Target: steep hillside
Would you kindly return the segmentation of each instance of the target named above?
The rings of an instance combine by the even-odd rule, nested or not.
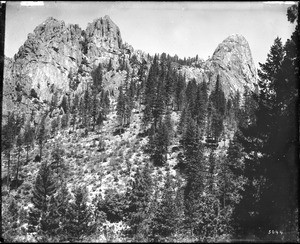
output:
[[[47,240],[73,240],[69,230],[54,237],[53,233],[43,234],[47,232],[42,220],[34,217],[40,211],[50,211],[51,207],[40,209],[40,201],[50,205],[50,194],[41,197],[39,182],[50,183],[50,179],[41,181],[42,177],[53,177],[56,191],[51,199],[58,199],[65,183],[68,189],[63,193],[72,199],[65,204],[69,207],[85,197],[76,200],[76,189],[87,189],[86,202],[97,230],[91,228],[92,222],[87,223],[93,234],[78,236],[87,241],[125,241],[140,240],[156,229],[150,224],[156,217],[156,211],[165,198],[170,197],[166,204],[176,198],[176,210],[172,210],[180,224],[188,215],[185,210],[188,199],[196,196],[188,195],[191,187],[202,197],[203,212],[207,207],[212,212],[206,217],[218,221],[215,228],[229,225],[222,220],[231,215],[239,192],[243,189],[244,179],[236,177],[226,165],[227,151],[232,143],[238,123],[248,120],[248,110],[241,106],[244,92],[256,90],[256,73],[248,43],[242,35],[233,35],[227,38],[218,46],[211,59],[205,61],[194,58],[192,63],[164,54],[152,56],[123,43],[119,27],[108,16],[94,20],[84,31],[77,25],[68,25],[51,17],[34,29],[13,59],[5,59],[3,114],[2,185],[6,214],[14,198],[23,215],[16,230],[19,239],[40,241]],[[171,241],[191,241],[197,238],[193,232],[187,235],[179,224]],[[200,233],[212,240],[221,240],[231,235],[222,232],[212,231],[208,227],[207,232]],[[221,196],[221,192],[228,191],[226,177],[231,177],[230,188],[233,192]],[[6,234],[11,228],[10,224],[6,223]],[[71,219],[58,222],[68,225]],[[116,228],[108,234],[105,228]],[[233,167],[243,167],[242,161]],[[143,229],[141,234],[135,233],[138,228]],[[51,172],[43,175],[43,169]],[[69,218],[66,214],[58,213],[64,217]],[[233,204],[227,206],[226,201]],[[172,185],[172,191],[167,187]]]

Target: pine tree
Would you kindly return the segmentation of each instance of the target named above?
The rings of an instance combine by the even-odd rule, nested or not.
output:
[[[295,105],[297,81],[299,74],[295,61],[300,58],[291,51],[290,47],[295,47],[299,37],[298,24],[292,36],[292,41],[288,41],[283,48],[280,38],[276,38],[270,50],[265,64],[261,64],[261,69],[259,72],[260,82],[259,80],[260,92],[258,98],[258,108],[255,113],[256,119],[256,123],[245,128],[241,127],[243,135],[241,142],[247,155],[245,162],[245,175],[248,179],[248,183],[245,187],[246,189],[239,207],[240,213],[235,215],[245,217],[237,220],[241,222],[239,233],[242,235],[250,232],[249,230],[263,238],[269,229],[277,229],[294,228],[292,226],[296,220],[295,215],[297,208],[293,200],[297,196],[295,193],[295,170],[297,173],[298,168],[292,161],[297,157],[287,157],[287,152],[295,150],[296,146],[293,142],[295,139],[295,125],[287,126],[286,122],[295,115]],[[288,94],[288,101],[283,98],[283,93]],[[249,216],[249,212],[255,213]]]
[[[184,97],[185,99],[184,93],[186,85],[185,78],[180,75],[178,75],[176,79],[175,96],[175,102],[177,106],[177,111],[180,111],[182,108],[184,101]]]
[[[47,209],[47,204],[50,196],[54,194],[56,190],[56,186],[55,182],[53,178],[52,172],[50,168],[47,164],[47,162],[43,162],[41,165],[36,178],[34,188],[32,192],[33,195],[32,200],[34,206],[42,211],[46,211]]]
[[[25,125],[24,132],[24,142],[26,150],[26,163],[27,163],[29,159],[29,154],[28,156],[30,148],[33,146],[34,136],[34,128],[32,127],[31,126],[30,120],[29,119]]]
[[[211,130],[212,136],[216,139],[220,138],[221,133],[223,130],[223,123],[225,112],[226,101],[225,96],[220,83],[219,74],[217,77],[215,88],[212,92],[209,98],[210,102],[209,104],[210,108],[209,114],[211,121]]]
[[[152,221],[152,234],[154,237],[156,241],[160,241],[165,240],[166,237],[170,237],[175,231],[175,225],[176,227],[175,220],[176,222],[175,217],[176,212],[174,200],[174,186],[172,182],[172,178],[169,171],[168,170],[166,177],[166,181],[163,192],[162,193],[162,198],[160,203],[155,214],[155,216],[153,220]]]
[[[211,123],[212,134],[213,138],[217,139],[218,140],[223,130],[223,117],[218,113],[214,110],[212,114]]]
[[[159,67],[158,62],[156,54],[153,61],[153,63],[150,68],[147,80],[146,80],[144,96],[144,102],[145,106],[143,120],[144,124],[147,125],[150,121],[151,123],[155,116],[156,122],[157,122],[158,117],[160,114],[161,103],[160,102],[162,98],[159,89],[158,91],[159,82],[158,77],[159,79]]]
[[[58,241],[63,241],[67,240],[66,227],[68,223],[68,220],[66,216],[68,207],[69,201],[71,198],[71,196],[68,190],[66,182],[63,180],[61,184],[61,186],[58,190],[55,200],[55,204],[54,207],[57,211],[58,216],[57,217],[58,221],[59,219],[59,224],[60,228],[58,229],[57,234],[60,240]]]
[[[214,154],[213,151],[211,151],[208,159],[208,167],[209,165],[208,174],[208,179],[207,183],[209,190],[210,193],[213,194],[214,194],[214,177],[216,165],[216,159]]]
[[[184,231],[184,222],[185,218],[184,211],[185,211],[184,206],[184,188],[182,185],[182,180],[179,175],[176,175],[177,180],[176,181],[176,189],[174,202],[175,206],[175,233],[178,234],[182,234],[182,231]]]
[[[56,90],[56,92],[52,94],[50,106],[51,108],[51,112],[57,107],[58,103],[58,93]]]
[[[61,129],[63,129],[67,128],[68,124],[68,111],[67,114],[63,114],[61,118]]]
[[[94,69],[91,73],[92,78],[93,82],[93,87],[92,85],[93,91],[94,89],[96,93],[98,93],[102,90],[103,84],[103,68],[102,63],[99,63],[99,64],[96,69]]]
[[[124,101],[125,109],[125,117],[126,125],[129,125],[130,123],[131,113],[134,106],[134,99],[135,93],[134,82],[131,81],[128,89],[126,89],[124,97],[125,103]]]
[[[10,170],[11,156],[11,152],[13,148],[15,138],[16,134],[15,126],[16,128],[16,122],[14,114],[9,112],[8,115],[7,119],[7,123],[2,127],[2,136],[1,145],[2,151],[4,151],[6,155],[7,159],[7,184],[8,190],[10,187]]]
[[[32,198],[31,200],[34,206],[31,210],[29,214],[29,228],[31,232],[40,231],[46,231],[43,224],[46,220],[47,213],[49,209],[49,202],[51,197],[55,193],[56,189],[56,184],[53,178],[52,172],[50,168],[47,164],[47,162],[43,162],[41,165],[37,175],[32,193]]]
[[[91,103],[90,94],[87,88],[84,92],[83,99],[82,109],[83,121],[83,125],[86,127],[90,126],[89,125],[89,120],[90,110],[91,112],[90,107]]]
[[[15,236],[16,238],[20,234],[18,230],[20,225],[19,221],[20,217],[19,211],[20,207],[13,197],[9,197],[6,201],[2,203],[2,216],[1,214],[2,220],[2,231],[1,233],[3,238],[5,242],[15,242]]]
[[[186,224],[190,230],[192,235],[196,231],[197,225],[197,221],[200,217],[199,212],[201,208],[201,204],[199,201],[201,195],[204,188],[203,178],[204,180],[203,171],[204,173],[203,165],[203,146],[200,140],[200,135],[199,130],[195,121],[188,114],[186,128],[182,136],[181,143],[183,147],[184,151],[184,162],[185,162],[183,166],[187,182],[184,191],[184,200],[185,208]]]
[[[132,183],[132,188],[127,191],[126,195],[127,203],[127,207],[125,211],[126,213],[127,224],[130,228],[126,231],[128,236],[137,239],[147,236],[145,229],[148,229],[146,224],[148,215],[151,192],[152,187],[152,183],[150,175],[150,169],[148,164],[146,164],[143,169],[138,169],[138,170],[134,177],[134,181]]]
[[[18,183],[18,179],[20,167],[20,159],[21,153],[23,148],[22,147],[24,142],[24,138],[22,134],[20,133],[17,137],[16,141],[17,151],[18,157],[17,155],[17,159],[16,174],[15,179]]]
[[[198,86],[197,91],[195,104],[193,112],[195,120],[197,121],[197,123],[200,127],[200,128],[204,127],[207,110],[208,97],[207,90],[208,90],[206,82],[203,82],[199,85]]]
[[[167,145],[171,144],[172,141],[174,136],[174,126],[171,114],[171,111],[168,109],[164,118],[163,122],[166,128],[168,133],[167,134],[167,143],[168,141]]]
[[[182,134],[181,145],[183,146],[186,165],[186,173],[189,178],[194,176],[194,175],[197,170],[198,165],[202,155],[203,146],[200,140],[199,130],[194,120],[188,115],[186,128],[183,135]]]
[[[93,122],[93,126],[92,130],[94,131],[95,130],[95,126],[97,121],[97,117],[99,112],[97,111],[101,110],[99,108],[100,102],[97,95],[96,91],[93,91],[92,98],[92,109],[91,113]]]
[[[172,101],[172,96],[174,92],[174,77],[173,71],[171,67],[171,62],[168,62],[168,68],[166,77],[166,81],[164,87],[166,96],[165,97],[165,103],[168,107],[169,106],[171,101]],[[172,108],[173,110],[173,107]]]
[[[104,89],[101,93],[101,97],[100,101],[101,107],[101,111],[104,117],[106,118],[106,116],[109,112],[110,106],[110,97],[109,92],[108,90],[104,92]]]
[[[41,212],[40,226],[40,230],[39,232],[42,238],[41,240],[48,241],[57,241],[58,237],[57,235],[59,231],[60,225],[60,221],[57,207],[57,203],[55,197],[52,195],[49,200],[48,207],[47,211],[43,212]]]
[[[42,159],[42,152],[43,148],[48,136],[47,135],[47,131],[45,126],[45,122],[47,115],[47,113],[46,113],[42,115],[39,125],[36,137],[39,147],[40,155],[40,159]]]
[[[57,118],[54,117],[51,121],[51,132],[54,136],[58,127],[58,123]]]
[[[162,166],[166,163],[167,157],[166,153],[167,155],[169,140],[168,133],[168,129],[166,126],[166,124],[161,121],[160,122],[157,131],[152,136],[151,134],[149,140],[150,158],[155,166]]]
[[[64,150],[62,149],[60,144],[57,142],[56,142],[54,147],[51,152],[51,160],[52,158],[53,162],[51,162],[51,168],[54,169],[56,168],[57,175],[59,172],[59,168],[62,168],[63,166],[63,162],[64,162],[63,158],[62,158],[64,154]]]
[[[186,98],[186,100],[187,104],[191,111],[191,114],[193,114],[195,106],[195,104],[197,96],[197,86],[196,81],[197,80],[193,79],[188,82],[185,92]],[[194,119],[194,116],[193,117]]]
[[[73,125],[73,131],[75,130],[75,126],[77,117],[79,102],[79,99],[77,94],[74,95],[73,103],[71,107],[71,112],[73,115],[71,124]]]
[[[125,114],[126,110],[124,109],[126,109],[125,104],[125,98],[123,92],[123,88],[121,85],[119,88],[119,94],[117,102],[117,112],[118,118],[120,122],[121,126],[124,126],[125,122]]]
[[[91,209],[87,204],[87,195],[88,193],[85,187],[76,186],[74,190],[74,201],[69,204],[66,214],[67,224],[66,222],[65,230],[68,237],[68,240],[73,241],[80,241],[83,237],[88,235],[94,232],[95,228]]]

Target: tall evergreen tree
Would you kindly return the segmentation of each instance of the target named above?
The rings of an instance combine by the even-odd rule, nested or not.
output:
[[[125,96],[123,92],[123,88],[121,85],[119,88],[119,94],[117,102],[117,113],[119,122],[123,127],[125,123],[125,115],[126,111],[125,100]]]
[[[71,202],[68,207],[66,212],[66,216],[67,222],[65,227],[65,231],[68,237],[68,240],[73,241],[80,241],[85,236],[89,235],[95,231],[95,227],[91,209],[87,204],[87,195],[88,193],[85,187],[76,186],[74,190],[74,202]]]
[[[56,142],[54,147],[51,152],[51,157],[53,161],[51,162],[51,166],[53,169],[56,168],[57,175],[59,173],[59,169],[63,167],[63,159],[64,151],[58,143],[59,142]]]
[[[180,75],[178,75],[176,79],[175,93],[175,97],[176,109],[178,111],[182,110],[182,107],[184,103],[184,97],[185,99],[184,93],[186,85],[185,78]]]
[[[9,112],[7,118],[7,123],[2,127],[2,131],[1,150],[6,154],[7,158],[7,182],[8,192],[10,189],[10,182],[11,156],[11,152],[14,146],[15,140],[17,135],[20,134],[20,131],[23,124],[23,116],[21,117]]]
[[[246,212],[242,223],[240,223],[240,234],[242,235],[249,232],[248,226],[250,226],[253,233],[263,238],[270,229],[280,230],[291,229],[295,229],[295,223],[298,219],[294,217],[297,210],[295,202],[297,185],[295,183],[297,178],[294,172],[298,170],[298,166],[294,164],[295,157],[292,152],[296,149],[295,141],[296,137],[295,135],[296,127],[292,124],[287,126],[286,121],[295,117],[295,102],[297,98],[296,92],[297,82],[299,78],[299,72],[295,61],[299,60],[299,56],[294,55],[298,52],[291,52],[292,48],[298,49],[296,44],[299,39],[299,25],[296,25],[296,29],[291,38],[283,48],[280,38],[276,38],[270,50],[265,64],[261,64],[261,69],[259,73],[260,81],[259,80],[260,92],[258,98],[258,108],[255,114],[256,118],[255,124],[245,128],[241,128],[244,138],[241,142],[247,154],[245,161],[245,175],[248,179],[245,193],[240,204]],[[283,99],[282,93],[288,94],[288,100]],[[246,208],[241,204],[250,203]],[[246,189],[251,187],[253,194]],[[246,213],[253,212],[252,216]],[[297,237],[293,236],[292,238],[294,241]]]
[[[82,102],[82,109],[83,121],[83,125],[85,126],[89,126],[89,118],[91,110],[90,109],[91,102],[90,93],[88,89],[85,89]]]
[[[19,173],[20,167],[20,159],[21,153],[23,148],[22,148],[24,141],[24,136],[21,132],[17,137],[16,141],[17,151],[18,156],[17,157],[16,173],[15,178],[17,182],[18,180]]]
[[[71,196],[68,190],[67,186],[66,181],[63,180],[60,187],[57,192],[55,199],[55,201],[52,200],[53,205],[51,206],[50,204],[50,208],[53,207],[53,211],[58,211],[55,213],[56,215],[56,219],[58,220],[60,228],[57,230],[56,234],[59,238],[59,241],[66,241],[68,238],[66,227],[68,225],[67,212],[69,205],[69,201],[71,198]]]
[[[134,180],[132,183],[132,187],[126,192],[127,198],[126,196],[128,202],[126,211],[127,215],[127,224],[129,227],[126,234],[135,239],[140,240],[140,238],[144,238],[148,235],[147,230],[148,227],[147,222],[149,207],[150,199],[152,188],[152,183],[150,175],[150,169],[148,164],[146,164],[143,169],[139,169],[135,175]]]
[[[47,116],[47,112],[43,114],[41,118],[37,132],[36,138],[39,146],[40,157],[40,161],[42,158],[42,151],[44,147],[44,145],[48,138],[45,122]]]
[[[24,141],[26,152],[26,163],[28,162],[29,158],[29,151],[32,146],[33,146],[34,136],[34,129],[31,125],[30,120],[28,120],[25,125],[24,132]]]
[[[79,103],[79,98],[77,94],[75,94],[73,99],[72,101],[71,110],[72,116],[73,114],[71,121],[71,125],[73,125],[73,130],[74,132],[75,128],[77,117],[78,112],[79,108],[78,109]]]
[[[160,241],[165,240],[166,237],[170,237],[175,231],[176,223],[175,221],[176,213],[174,198],[175,194],[174,189],[174,185],[172,181],[172,178],[170,174],[170,171],[168,171],[166,176],[166,180],[162,194],[162,198],[160,203],[155,214],[155,216],[152,220],[152,235],[154,236],[155,240],[156,241]]]
[[[13,197],[9,197],[6,201],[2,203],[2,213],[1,217],[2,217],[1,235],[5,242],[15,242],[15,237],[21,234],[19,232],[18,230],[20,225],[19,221],[20,217],[19,211],[20,207],[17,202]]]
[[[168,128],[167,128],[165,123],[161,121],[160,122],[157,130],[152,136],[151,134],[149,140],[150,158],[155,166],[162,166],[166,163],[167,157],[167,153],[169,141],[168,132]]]
[[[47,164],[47,162],[43,162],[41,165],[37,175],[32,193],[33,194],[32,201],[35,207],[41,210],[42,211],[46,211],[47,209],[47,204],[50,196],[54,194],[56,190],[56,186],[55,182],[53,178],[52,172],[50,168]]]
[[[161,103],[160,102],[162,98],[161,95],[158,90],[159,80],[158,81],[159,75],[159,66],[156,54],[153,61],[153,63],[150,68],[147,80],[146,80],[144,96],[144,101],[145,107],[143,113],[144,111],[143,122],[147,125],[150,121],[151,123],[155,116],[156,122],[160,114],[160,108]]]
[[[54,180],[52,172],[50,168],[47,164],[47,162],[43,162],[41,165],[37,175],[32,193],[32,198],[31,200],[34,206],[29,213],[29,230],[32,232],[38,231],[42,231],[42,232],[47,230],[47,226],[44,225],[49,208],[49,204],[51,196],[56,192],[56,184]]]

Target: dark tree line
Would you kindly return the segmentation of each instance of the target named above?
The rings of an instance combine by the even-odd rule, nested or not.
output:
[[[284,46],[280,38],[276,38],[271,48],[265,63],[260,65],[259,74],[259,95],[253,94],[253,99],[257,104],[257,108],[254,113],[251,125],[241,124],[239,128],[242,133],[239,140],[244,150],[248,156],[245,159],[245,167],[244,174],[248,179],[242,199],[235,213],[235,226],[237,234],[241,236],[251,233],[261,238],[265,238],[268,234],[270,229],[281,233],[282,238],[287,241],[291,241],[297,239],[297,219],[298,207],[297,201],[298,197],[297,193],[298,187],[298,166],[296,162],[296,157],[298,136],[296,124],[297,116],[297,112],[296,105],[298,97],[299,71],[299,19],[297,13],[298,4],[289,8],[287,14],[288,20],[292,22],[296,22],[296,28],[290,39],[288,39]],[[277,235],[269,236],[269,238],[281,238]]]

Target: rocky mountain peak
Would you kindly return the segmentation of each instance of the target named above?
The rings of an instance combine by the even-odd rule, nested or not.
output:
[[[249,45],[247,41],[244,36],[237,34],[233,34],[228,37],[221,43],[218,46],[214,52],[212,58],[212,60],[217,61],[221,61],[225,64],[227,65],[236,62],[240,61],[244,61],[253,63],[252,57]]]
[[[104,17],[96,19],[91,23],[89,23],[85,32],[86,34],[86,42],[89,43],[89,48],[91,52],[94,55],[98,55],[100,51],[99,49],[97,53],[96,49],[103,48],[107,50],[116,49],[120,49],[122,45],[122,40],[120,30],[118,26],[112,21],[108,15],[105,15]]]
[[[234,34],[229,36],[220,43],[214,52],[212,57],[209,62],[215,69],[215,73],[223,80],[222,84],[227,94],[234,92],[239,91],[243,93],[245,88],[246,87],[254,91],[257,81],[255,80],[257,75],[255,66],[252,57],[251,51],[248,43],[245,37],[239,34]]]
[[[52,17],[48,17],[43,23],[39,25],[35,28],[34,33],[36,36],[49,38],[50,37],[54,34],[55,34],[61,31],[65,28],[65,24],[64,21],[60,21]]]

